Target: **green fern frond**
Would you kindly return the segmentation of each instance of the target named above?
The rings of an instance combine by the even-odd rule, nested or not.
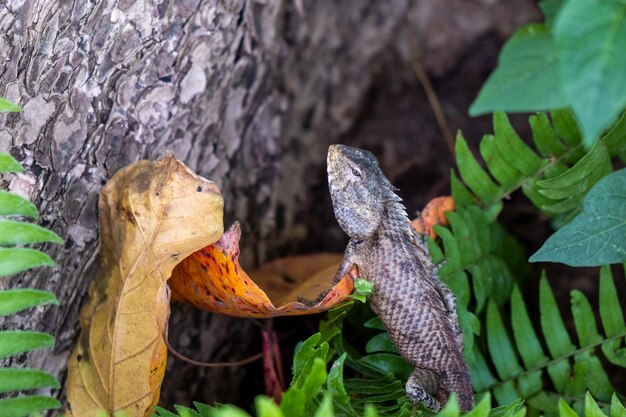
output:
[[[7,217],[23,217],[38,218],[38,211],[34,205],[20,196],[1,190],[0,195],[0,217],[0,237],[0,278],[40,266],[54,266],[52,259],[45,253],[23,246],[43,242],[60,243],[64,241],[55,233],[42,227]],[[54,376],[41,370],[25,368],[0,368],[0,394],[16,395],[18,391],[31,391],[44,388],[58,389],[60,385]],[[55,339],[46,333],[27,331],[8,330],[0,332],[0,359],[37,349],[52,347]],[[48,292],[31,289],[13,289],[0,292],[0,317],[12,314],[41,305],[58,303],[56,297]],[[0,400],[0,417],[18,417],[30,415],[44,410],[60,408],[60,402],[54,398],[46,395],[28,394]],[[20,173],[24,170],[19,163],[8,154],[0,153],[0,173]],[[0,98],[0,111],[20,111],[22,108]]]
[[[551,216],[558,216],[564,223],[578,212],[585,194],[598,180],[612,171],[612,156],[622,153],[626,144],[626,114],[616,124],[589,152],[585,152],[575,121],[569,111],[562,110],[551,112],[551,120],[544,112],[529,117],[535,150],[522,141],[515,131],[504,113],[493,113],[494,134],[484,136],[479,145],[480,154],[486,165],[484,170],[474,156],[461,133],[457,136],[456,150],[458,170],[462,181],[452,171],[451,180],[452,195],[458,205],[479,205],[494,218],[502,207],[502,201],[520,188],[534,205]]]
[[[450,223],[450,229],[435,225],[435,230],[440,237],[443,245],[443,252],[433,241],[429,242],[429,250],[435,264],[446,260],[439,270],[439,276],[452,290],[457,298],[459,304],[467,308],[470,304],[473,293],[475,304],[473,311],[480,312],[488,299],[494,299],[499,305],[507,300],[515,281],[523,278],[527,275],[528,269],[522,247],[513,236],[509,235],[498,223],[492,222],[486,214],[476,206],[461,206],[454,212],[447,212],[446,216]],[[470,275],[472,292],[470,292]]]
[[[623,345],[626,331],[623,314],[609,267],[603,267],[601,272],[600,317],[604,332],[598,332],[593,311],[586,297],[578,290],[571,292],[572,312],[578,343],[573,342],[567,330],[545,275],[541,277],[539,299],[540,325],[547,351],[542,346],[537,332],[531,322],[527,307],[518,288],[514,289],[511,297],[510,316],[508,320],[503,317],[495,303],[491,302],[487,308],[486,329],[486,342],[490,360],[497,374],[492,373],[485,359],[477,348],[467,357],[472,372],[474,387],[477,392],[491,391],[500,404],[506,404],[523,397],[532,408],[547,412],[555,412],[558,408],[557,399],[562,397],[569,403],[583,403],[586,391],[592,392],[593,396],[608,405],[615,391],[602,364],[598,353],[602,352],[607,361],[616,366],[626,368],[626,349]]]

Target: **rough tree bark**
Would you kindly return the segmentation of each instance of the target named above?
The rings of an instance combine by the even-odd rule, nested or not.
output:
[[[77,332],[77,314],[96,264],[98,229],[96,202],[100,186],[122,166],[142,158],[155,159],[170,151],[194,170],[217,183],[225,196],[227,224],[236,218],[243,223],[242,259],[245,266],[266,261],[268,250],[307,237],[307,227],[300,217],[303,204],[310,204],[309,188],[324,181],[309,175],[323,165],[325,149],[353,124],[368,88],[385,58],[392,54],[407,58],[408,38],[420,33],[426,69],[441,75],[454,65],[463,48],[488,31],[507,33],[534,14],[534,8],[526,1],[510,7],[490,0],[459,1],[355,0],[338,2],[305,0],[142,0],[67,1],[11,0],[0,5],[0,95],[24,106],[23,114],[0,116],[0,151],[10,151],[28,170],[11,181],[10,189],[26,195],[40,207],[43,222],[67,240],[65,246],[44,248],[58,263],[57,269],[32,272],[7,282],[9,286],[46,288],[56,294],[61,305],[11,317],[2,324],[4,328],[35,328],[53,333],[57,341],[54,350],[34,353],[20,361],[49,371],[63,379],[68,355]],[[245,352],[251,324],[184,310],[185,314],[175,314],[170,338],[185,346],[194,338],[200,344],[200,360],[229,359],[229,350]],[[239,386],[246,372],[232,369],[196,371],[179,365],[166,375],[165,386],[184,387],[201,374],[213,381],[228,379],[228,384],[201,383],[194,399],[225,402],[238,399],[238,393],[228,387]],[[474,24],[458,24],[453,31],[442,30],[469,13],[476,17]],[[233,341],[232,332],[243,336]]]

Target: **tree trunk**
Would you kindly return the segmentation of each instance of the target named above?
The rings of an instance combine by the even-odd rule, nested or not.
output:
[[[78,312],[97,263],[98,231],[96,204],[99,188],[120,168],[139,159],[157,159],[167,151],[174,154],[196,172],[218,183],[225,197],[226,225],[236,219],[243,223],[242,265],[255,266],[289,243],[307,238],[308,231],[302,208],[314,204],[310,189],[324,182],[325,150],[353,125],[373,79],[390,55],[406,65],[395,74],[408,75],[411,38],[420,38],[426,68],[439,75],[454,66],[466,45],[491,30],[507,33],[534,10],[524,1],[509,11],[489,0],[475,1],[468,7],[457,1],[355,0],[337,2],[306,0],[231,0],[135,1],[125,0],[81,1],[9,0],[0,10],[0,95],[25,107],[23,113],[0,116],[0,151],[10,151],[24,166],[27,172],[12,179],[10,189],[28,196],[40,209],[43,223],[66,239],[65,245],[44,248],[58,262],[55,270],[38,270],[7,281],[10,287],[35,287],[53,291],[61,301],[59,307],[43,308],[5,319],[4,328],[34,328],[52,333],[57,338],[54,350],[37,351],[21,362],[48,370],[63,380],[68,356],[77,333]],[[191,346],[189,355],[200,360],[228,360],[258,350],[250,335],[257,332],[248,321],[212,316],[185,308],[174,308],[169,337],[176,346]],[[166,374],[163,392],[166,401],[234,401],[241,397],[235,388],[245,383],[245,369],[194,370],[179,363]],[[438,32],[441,6],[460,16],[470,10],[480,22],[476,25],[454,27],[451,37]]]

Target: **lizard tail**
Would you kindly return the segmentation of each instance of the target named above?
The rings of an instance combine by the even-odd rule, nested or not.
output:
[[[447,400],[449,393],[454,393],[456,394],[461,411],[466,412],[470,411],[475,405],[474,397],[472,387],[471,380],[467,369],[448,372],[442,379],[442,390],[440,390],[439,394],[445,396],[440,401],[443,405]]]

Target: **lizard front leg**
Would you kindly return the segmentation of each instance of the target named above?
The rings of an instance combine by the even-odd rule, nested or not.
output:
[[[350,272],[354,264],[355,252],[354,244],[350,241],[351,242],[347,245],[344,257],[332,281],[332,286],[335,286],[346,274]],[[298,297],[298,301],[308,306],[311,306],[316,304],[325,298],[325,297],[332,288],[329,288],[318,295],[316,299],[312,300],[302,297]],[[359,278],[351,275],[353,280]]]
[[[352,267],[355,263],[356,257],[356,243],[352,238],[348,244],[345,251],[343,259],[333,279],[332,284],[334,285],[338,283],[347,273],[349,273]],[[353,275],[352,277],[354,280],[355,278]]]

